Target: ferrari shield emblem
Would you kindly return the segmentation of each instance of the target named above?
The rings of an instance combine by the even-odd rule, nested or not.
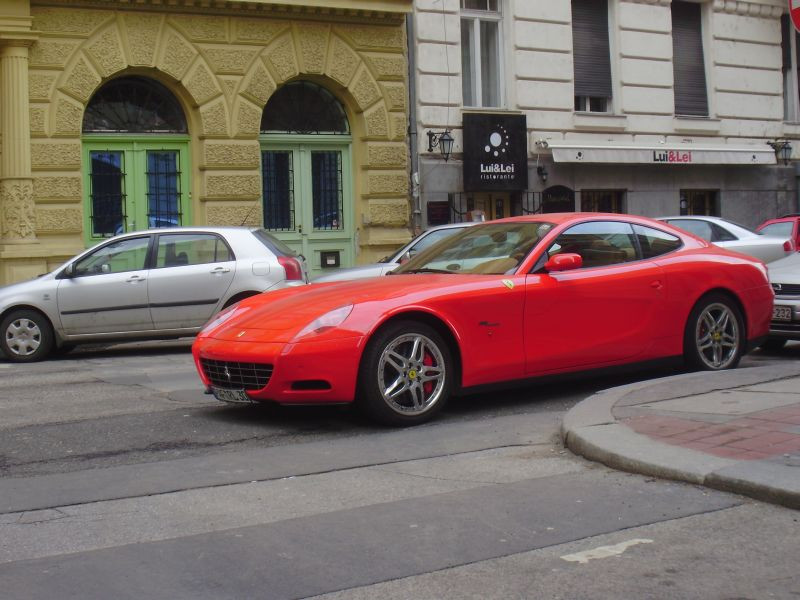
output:
[[[515,285],[513,281],[508,279],[505,279],[501,281],[508,289],[512,289],[516,286]]]

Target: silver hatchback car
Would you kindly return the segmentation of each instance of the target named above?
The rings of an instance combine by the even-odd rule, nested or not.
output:
[[[109,239],[76,256],[52,272],[36,279],[0,288],[0,350],[10,361],[25,362],[41,360],[55,350],[71,348],[75,343],[182,337],[196,334],[216,312],[246,297],[268,290],[308,283],[306,260],[263,229],[242,227],[174,227],[123,234]]]

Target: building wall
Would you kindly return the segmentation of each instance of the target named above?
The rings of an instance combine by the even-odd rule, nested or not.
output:
[[[82,187],[81,134],[83,111],[95,91],[107,80],[125,73],[149,76],[166,85],[184,107],[192,142],[191,204],[194,224],[262,224],[259,133],[262,110],[273,92],[284,83],[298,78],[314,80],[332,91],[345,106],[353,135],[354,194],[359,262],[369,262],[408,238],[407,109],[407,70],[404,13],[410,3],[390,0],[373,4],[375,10],[365,10],[366,2],[338,2],[340,10],[302,4],[290,13],[269,3],[214,3],[215,7],[182,9],[166,3],[95,2],[80,6],[30,3],[34,40],[28,48],[28,71],[30,140],[19,140],[20,152],[29,147],[32,193],[31,211],[10,210],[11,202],[3,197],[3,238],[0,242],[0,284],[41,274],[83,248],[82,229],[85,191]],[[10,94],[0,89],[0,104]]]
[[[709,118],[681,118],[674,115],[673,75],[670,0],[608,0],[610,13],[609,37],[613,90],[613,109],[607,114],[574,111],[571,0],[502,0],[505,104],[500,109],[526,114],[531,170],[529,190],[540,191],[549,185],[562,184],[578,190],[582,187],[628,189],[628,210],[649,215],[676,213],[678,189],[696,187],[720,189],[723,215],[754,225],[764,216],[798,210],[793,166],[701,167],[672,167],[660,171],[644,165],[572,165],[553,162],[547,144],[562,141],[608,144],[692,144],[742,146],[765,143],[778,138],[800,139],[800,124],[784,121],[780,18],[788,8],[782,0],[702,1],[703,28],[709,110]],[[462,103],[459,0],[415,0],[418,99],[417,114],[422,201],[446,199],[447,192],[460,191],[460,168]],[[455,138],[454,157],[447,163],[428,151],[425,131],[451,129]],[[550,174],[546,184],[538,179],[533,165],[544,165]],[[766,197],[760,192],[771,192],[769,203],[754,209],[745,207]],[[800,141],[793,142],[793,157],[800,157]]]

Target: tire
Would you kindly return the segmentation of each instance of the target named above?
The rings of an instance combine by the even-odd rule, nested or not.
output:
[[[416,321],[405,320],[392,323],[377,332],[368,343],[360,368],[356,403],[368,417],[383,424],[395,426],[414,425],[427,421],[443,408],[451,393],[455,371],[451,350],[440,334],[430,326]]]
[[[777,352],[783,349],[787,342],[787,339],[777,338],[769,338],[759,345],[761,346],[759,347],[768,352]]]
[[[691,369],[714,371],[735,368],[741,359],[745,345],[745,333],[744,322],[738,306],[728,297],[722,294],[710,294],[700,299],[691,312],[684,332],[684,357],[687,364]]]
[[[10,313],[0,324],[0,349],[11,362],[33,362],[41,360],[49,355],[54,345],[53,331],[49,321],[43,314],[32,310],[17,310]]]

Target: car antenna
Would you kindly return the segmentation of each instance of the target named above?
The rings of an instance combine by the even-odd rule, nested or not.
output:
[[[254,209],[257,204],[258,200],[254,200],[252,206],[248,212],[245,216],[240,225],[240,226],[244,226],[249,219]]]

